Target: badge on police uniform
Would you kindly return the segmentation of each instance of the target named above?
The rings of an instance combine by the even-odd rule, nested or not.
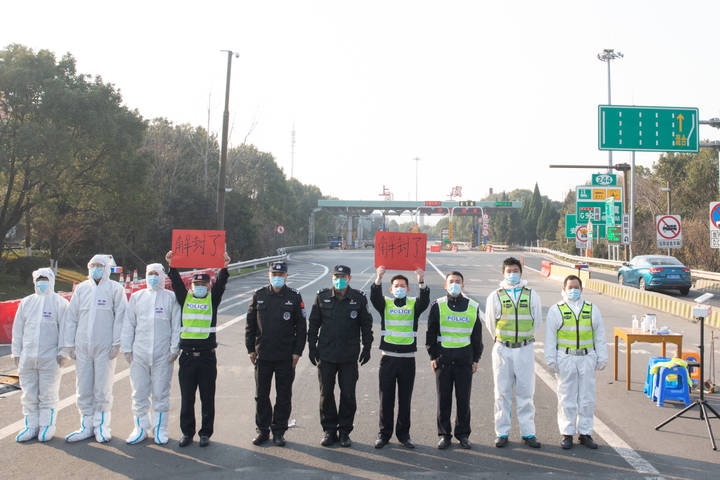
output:
[[[351,319],[356,319],[358,314],[358,312],[354,310],[350,312],[350,315]]]
[[[289,321],[291,317],[291,313],[289,312],[284,312],[283,315],[283,319],[287,321],[288,319]]]

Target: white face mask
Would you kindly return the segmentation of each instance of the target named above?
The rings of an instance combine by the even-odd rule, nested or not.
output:
[[[460,283],[449,283],[447,287],[447,291],[452,297],[456,296],[460,294],[462,288]]]
[[[581,290],[572,288],[566,291],[566,296],[567,294],[568,299],[574,301],[579,299],[581,295]]]

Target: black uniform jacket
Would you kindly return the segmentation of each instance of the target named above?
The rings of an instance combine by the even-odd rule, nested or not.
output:
[[[217,311],[223,296],[229,276],[228,270],[223,267],[219,272],[210,292],[212,305],[212,316],[211,327],[216,327],[217,321]],[[180,339],[180,348],[184,350],[194,350],[198,351],[205,350],[210,350],[217,347],[216,335],[213,331],[207,339]],[[188,291],[177,269],[170,267],[168,275],[171,280],[174,293],[179,304],[183,307],[185,302]]]
[[[317,357],[322,361],[337,363],[354,362],[358,360],[360,349],[360,340],[362,335],[362,344],[364,349],[370,349],[373,340],[372,325],[372,317],[369,313],[365,294],[361,291],[348,287],[344,297],[339,298],[334,290],[329,288],[318,291],[309,319],[308,342],[311,355],[317,352]]]
[[[430,302],[430,291],[428,287],[424,287],[419,290],[419,295],[416,299],[414,310],[414,318],[413,331],[417,332],[420,315],[427,309]],[[382,285],[372,284],[370,297],[374,308],[380,313],[381,319],[381,330],[386,330],[385,325],[385,298],[382,291]],[[417,342],[415,341],[411,344],[398,345],[385,342],[384,337],[381,337],[380,349],[387,352],[408,353],[417,351]],[[406,298],[399,299],[395,298],[394,303],[397,307],[401,307],[405,306],[407,302]]]
[[[258,360],[277,361],[290,359],[293,354],[302,355],[306,339],[306,322],[302,297],[297,290],[284,286],[276,293],[269,285],[255,291],[248,309],[246,322],[245,341],[248,353],[256,352]]]
[[[475,363],[479,361],[483,352],[481,312],[479,306],[476,320],[471,334],[470,345],[459,348],[444,348],[437,339],[440,334],[440,310],[436,301],[431,305],[428,317],[428,324],[426,338],[426,347],[432,360],[436,360],[444,364],[453,362],[463,364]],[[463,312],[467,310],[468,304],[468,298],[462,295],[455,297],[448,296],[448,307],[452,310],[458,312]]]

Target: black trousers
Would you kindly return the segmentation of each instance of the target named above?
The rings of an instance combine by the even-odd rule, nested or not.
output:
[[[451,418],[453,386],[455,390],[456,404],[456,415],[454,434],[456,438],[466,437],[471,433],[470,422],[470,400],[472,380],[472,364],[459,364],[452,362],[444,364],[438,363],[438,367],[435,372],[436,379],[438,406],[437,415],[438,435],[443,436],[449,436],[453,434],[450,418]]]
[[[180,386],[181,396],[180,427],[184,435],[192,436],[196,433],[195,408],[196,391],[199,387],[202,422],[199,436],[211,436],[213,432],[214,417],[215,411],[214,402],[217,372],[217,359],[214,351],[201,351],[198,356],[194,356],[193,352],[183,351],[180,356],[178,373]]]
[[[416,370],[415,357],[397,357],[386,355],[381,357],[379,373],[379,387],[380,409],[379,421],[380,435],[384,438],[388,439],[392,437],[393,431],[394,409],[396,388],[398,397],[398,413],[395,431],[397,438],[402,442],[408,440],[411,421],[411,400]]]
[[[320,386],[320,419],[323,430],[327,432],[333,432],[337,431],[349,434],[353,429],[353,423],[356,410],[356,397],[355,390],[358,377],[358,365],[355,361],[344,363],[337,363],[321,361],[318,364],[318,375]],[[339,410],[337,409],[334,395],[336,375],[340,390],[340,401]]]
[[[256,424],[258,433],[268,433],[271,429],[274,434],[282,434],[287,430],[291,409],[292,386],[296,370],[292,366],[292,358],[286,360],[274,361],[257,360],[255,366],[256,396]],[[270,399],[270,392],[273,375],[275,376],[276,398],[274,411]]]

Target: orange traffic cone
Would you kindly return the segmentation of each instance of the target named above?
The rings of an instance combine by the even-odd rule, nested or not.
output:
[[[118,282],[123,285],[124,285],[124,275],[122,272],[119,277]]]
[[[133,272],[133,280],[132,278],[133,287],[136,287],[139,282],[138,277],[138,273],[136,269]]]

